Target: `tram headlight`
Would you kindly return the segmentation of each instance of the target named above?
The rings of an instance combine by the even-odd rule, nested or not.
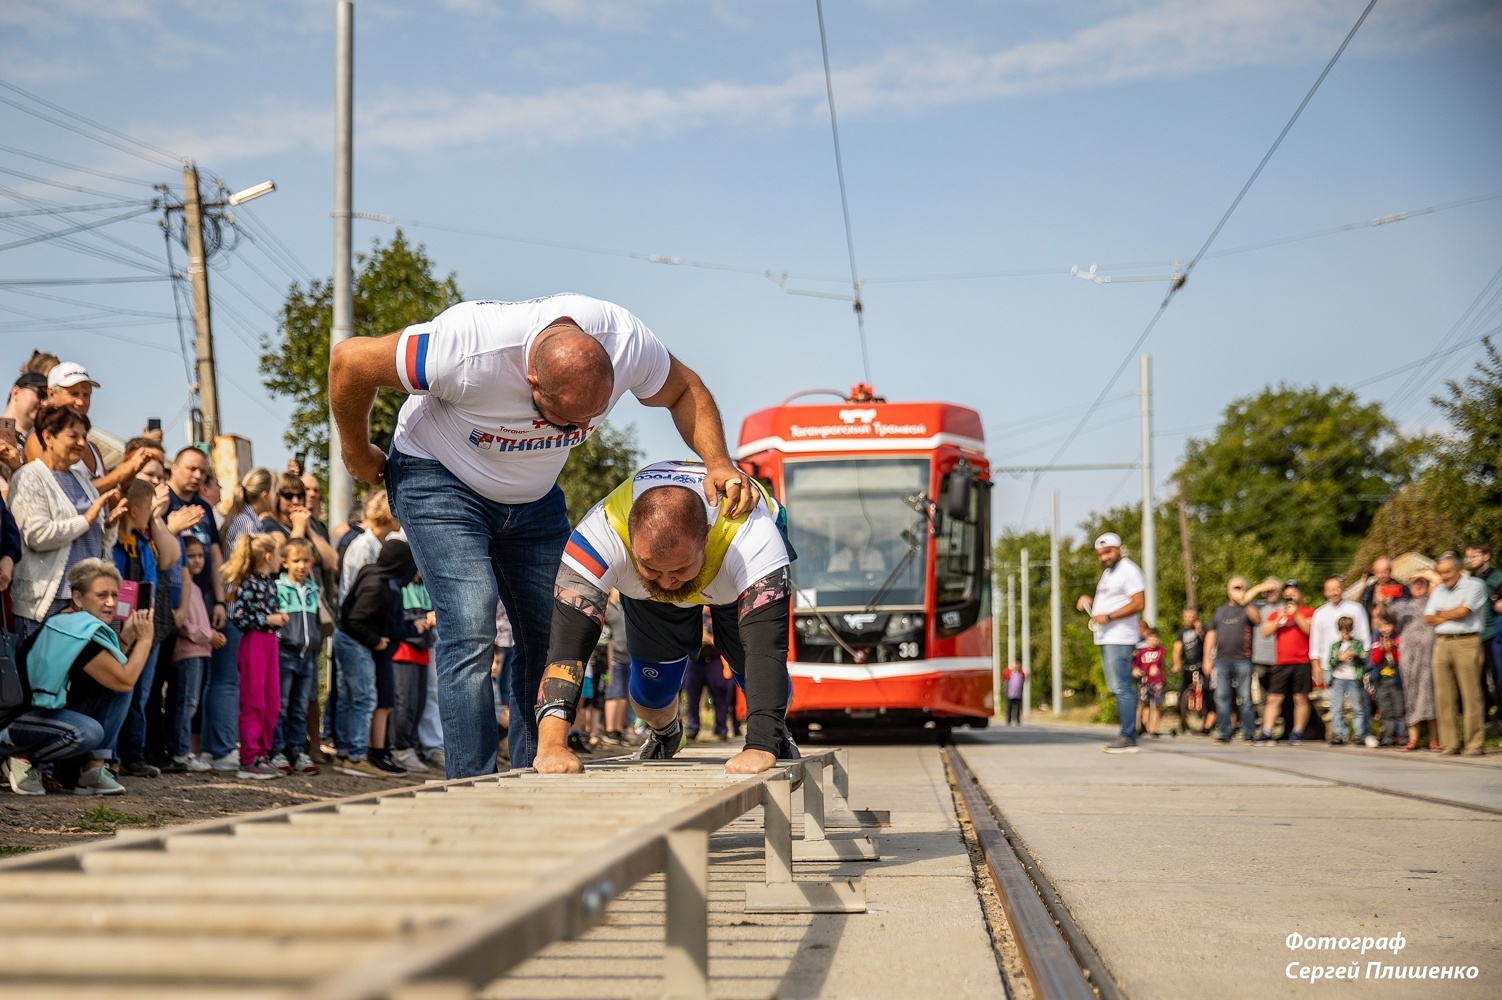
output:
[[[890,616],[885,629],[885,633],[888,637],[923,631],[924,617],[922,613],[897,613]]]
[[[804,636],[813,636],[823,633],[827,633],[827,629],[818,616],[812,615],[808,616],[796,616],[794,624],[797,631]]]

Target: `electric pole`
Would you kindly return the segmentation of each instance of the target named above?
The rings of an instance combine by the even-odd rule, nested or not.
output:
[[[214,357],[203,223],[203,207],[199,187],[199,176],[195,165],[185,159],[183,168],[184,216],[187,242],[195,335],[196,373],[204,439],[211,447],[215,436],[221,432],[217,402],[217,375]]]
[[[1021,658],[1026,681],[1024,685],[1024,714],[1030,713],[1032,682],[1030,633],[1030,576],[1029,553],[1028,548],[1022,548],[1021,553]]]
[[[1183,569],[1186,591],[1187,606],[1198,608],[1193,566],[1186,501],[1181,493],[1177,499]]]
[[[1062,641],[1061,618],[1059,519],[1059,500],[1057,491],[1052,491],[1051,497],[1050,566],[1050,626],[1053,696],[1053,713],[1056,717],[1062,714]]]
[[[1157,627],[1157,564],[1156,531],[1154,512],[1152,404],[1151,397],[1151,356],[1144,353],[1141,357],[1141,411],[1143,504],[1142,515],[1142,569],[1145,580],[1145,600],[1144,617],[1150,626]]]
[[[353,2],[342,0],[336,6],[336,137],[335,202],[333,212],[335,234],[330,349],[353,336],[352,237],[353,74]],[[329,415],[329,458],[328,462],[329,498],[327,513],[331,524],[348,516],[353,503],[353,479],[342,462],[340,434],[331,409]]]

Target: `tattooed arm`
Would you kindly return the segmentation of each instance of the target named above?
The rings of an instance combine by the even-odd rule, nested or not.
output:
[[[566,564],[561,566],[555,584],[554,606],[548,663],[541,682],[537,716],[539,720],[548,717],[564,718],[571,726],[575,718],[586,664],[601,632],[608,593]]]

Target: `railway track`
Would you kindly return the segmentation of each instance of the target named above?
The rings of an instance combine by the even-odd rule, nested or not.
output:
[[[953,746],[941,750],[956,792],[963,803],[1021,955],[1028,981],[1037,1000],[1124,1000],[1124,996],[1089,941],[1027,849],[976,780],[961,755]]]
[[[850,809],[844,751],[829,750],[742,780],[727,780],[722,757],[694,756],[663,762],[595,762],[581,776],[545,776],[526,771],[401,788],[116,838],[0,862],[0,903],[7,929],[0,937],[0,996],[36,998],[232,998],[236,1000],[435,1000],[465,997],[553,941],[576,936],[600,919],[607,902],[649,874],[666,873],[665,995],[703,997],[708,991],[707,881],[708,835],[760,806],[764,810],[766,876],[745,891],[748,912],[864,912],[862,882],[794,880],[795,861],[877,860],[878,842],[864,826],[883,817]],[[793,787],[804,789],[803,837],[793,839]]]

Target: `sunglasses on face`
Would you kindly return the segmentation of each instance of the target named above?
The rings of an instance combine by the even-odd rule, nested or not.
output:
[[[280,492],[280,497],[285,500],[295,500],[304,499],[306,495],[304,492]]]

